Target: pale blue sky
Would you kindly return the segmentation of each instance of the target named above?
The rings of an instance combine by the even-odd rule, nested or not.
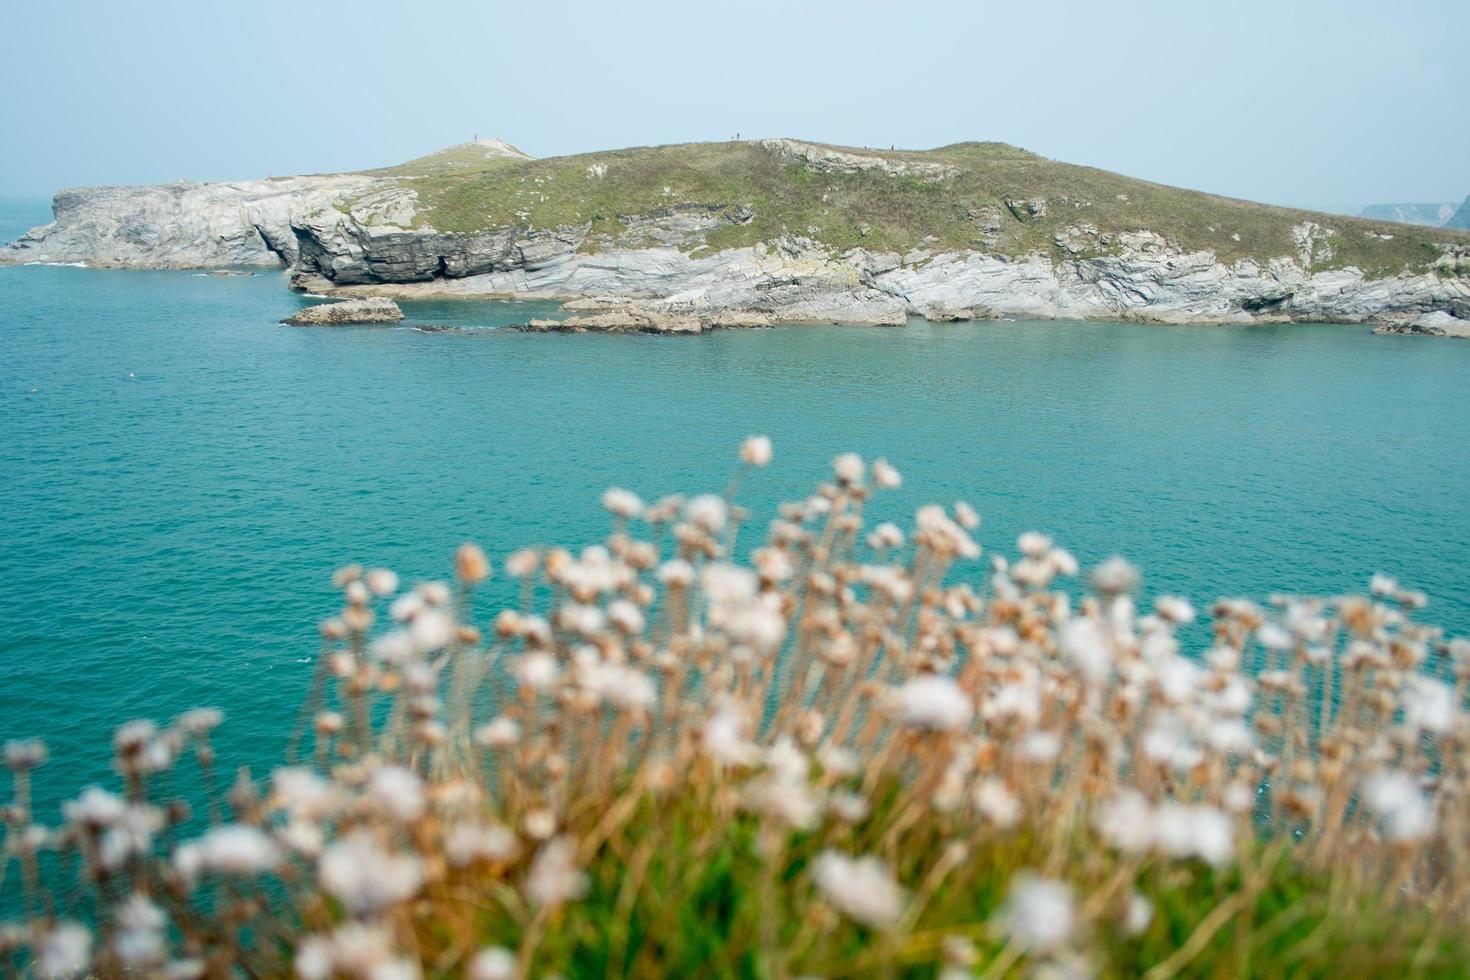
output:
[[[539,156],[638,144],[781,135],[858,145],[927,147],[965,140],[1002,140],[1054,157],[1173,184],[1277,203],[1339,209],[1377,202],[1460,200],[1470,191],[1470,0],[1268,0],[889,2],[645,2],[641,0],[478,2],[472,0],[224,3],[211,0],[8,0],[0,17],[0,194],[46,194],[64,185],[249,177],[385,165],[479,135],[500,136]]]

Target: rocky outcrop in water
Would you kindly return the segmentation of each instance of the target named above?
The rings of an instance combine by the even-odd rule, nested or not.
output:
[[[370,297],[318,304],[306,307],[282,321],[283,324],[295,326],[322,326],[397,323],[403,319],[403,313],[396,303],[390,299],[381,297]]]
[[[1376,327],[1374,332],[1384,334],[1402,334],[1470,339],[1470,319],[1462,319],[1443,311],[1437,311],[1414,318],[1396,317]]]

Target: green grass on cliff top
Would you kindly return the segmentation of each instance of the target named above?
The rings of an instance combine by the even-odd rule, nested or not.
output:
[[[935,183],[877,172],[817,173],[804,164],[787,164],[757,141],[732,141],[633,148],[537,160],[487,157],[471,143],[373,173],[406,179],[419,195],[418,223],[446,231],[468,232],[507,227],[532,228],[591,225],[587,248],[609,247],[627,228],[627,219],[693,206],[728,211],[744,206],[755,212],[750,222],[720,227],[706,236],[710,250],[747,246],[788,233],[808,236],[839,250],[860,246],[875,251],[975,249],[1017,255],[1040,251],[1063,255],[1054,238],[1069,227],[1091,225],[1104,237],[1147,229],[1167,236],[1186,250],[1211,249],[1225,262],[1301,254],[1291,229],[1307,220],[1334,230],[1331,258],[1312,262],[1313,269],[1356,266],[1372,276],[1429,268],[1446,242],[1470,247],[1470,234],[1274,207],[1151,183],[1092,168],[1056,162],[1002,143],[962,143],[926,151],[840,150],[887,159],[938,162],[958,168],[957,176]],[[1045,198],[1045,215],[1019,217],[1004,203]],[[1103,254],[1118,246],[1093,236],[1082,254]]]

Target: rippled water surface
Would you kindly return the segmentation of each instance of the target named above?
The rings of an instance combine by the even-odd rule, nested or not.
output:
[[[228,709],[221,754],[262,769],[276,758],[309,675],[316,619],[334,610],[328,575],[349,559],[391,566],[410,579],[441,574],[460,540],[477,539],[497,558],[523,543],[590,543],[605,528],[596,498],[611,483],[644,494],[725,487],[738,440],[755,431],[773,436],[778,460],[741,493],[757,510],[808,489],[839,450],[889,456],[906,477],[885,511],[896,517],[927,500],[971,499],[986,517],[982,543],[1005,547],[1025,528],[1048,530],[1088,563],[1119,552],[1144,567],[1149,589],[1194,597],[1351,590],[1381,570],[1431,594],[1430,614],[1459,634],[1470,631],[1470,398],[1470,343],[1372,335],[1346,326],[1168,327],[1091,323],[910,324],[905,328],[798,327],[683,338],[526,335],[494,328],[546,312],[540,304],[407,304],[408,322],[462,325],[464,333],[426,333],[406,328],[289,329],[276,322],[301,304],[275,273],[243,278],[39,267],[0,269],[0,738],[47,734],[56,757],[39,784],[43,812],[85,780],[106,776],[108,733],[117,721],[211,703]],[[45,219],[44,203],[0,206],[0,240]]]

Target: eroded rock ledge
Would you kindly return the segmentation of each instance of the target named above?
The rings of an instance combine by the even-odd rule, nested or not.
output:
[[[531,240],[507,239],[488,271],[470,276],[343,286],[317,273],[298,273],[297,284],[312,291],[390,295],[400,298],[516,298],[591,301],[599,308],[573,310],[600,315],[577,321],[583,329],[639,329],[642,322],[758,325],[782,323],[902,323],[910,314],[938,321],[1003,317],[1119,319],[1171,323],[1235,323],[1299,321],[1368,322],[1435,312],[1470,318],[1470,280],[1457,274],[1420,273],[1373,279],[1354,268],[1309,273],[1296,257],[1222,264],[1212,252],[1182,252],[1153,232],[1122,237],[1115,254],[1056,259],[1044,254],[1014,257],[972,251],[931,254],[920,249],[903,256],[857,249],[838,254],[811,239],[789,235],[772,244],[699,255],[671,246],[581,253],[575,228]],[[1446,263],[1464,263],[1464,256],[1450,255]]]

